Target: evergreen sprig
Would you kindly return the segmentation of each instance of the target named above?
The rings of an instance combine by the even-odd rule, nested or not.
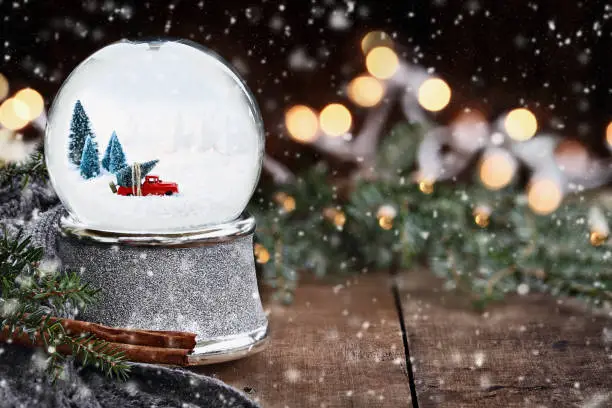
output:
[[[22,162],[16,163],[2,163],[0,174],[0,187],[7,185],[10,182],[15,179],[20,179],[23,188],[33,179],[40,180],[46,180],[48,176],[43,153],[38,150],[30,155],[27,159]]]
[[[281,193],[271,191],[272,201],[264,194],[252,203],[251,209],[258,219],[257,241],[272,257],[261,259],[264,281],[276,289],[283,300],[290,301],[302,271],[313,271],[317,276],[345,274],[370,269],[383,269],[398,265],[405,269],[424,266],[445,280],[448,288],[466,291],[472,295],[476,305],[481,306],[510,292],[540,291],[560,295],[577,296],[598,303],[612,300],[612,249],[609,242],[597,247],[589,242],[588,212],[596,202],[584,195],[568,199],[550,216],[539,216],[530,210],[518,181],[501,191],[488,191],[475,180],[436,184],[430,194],[425,194],[410,178],[415,169],[416,152],[424,131],[417,126],[399,124],[382,143],[371,178],[358,180],[347,189],[335,181],[327,165],[321,164],[310,169],[294,185],[283,186]],[[382,226],[377,213],[382,206],[391,206],[397,211],[390,224]],[[490,209],[485,222],[477,225],[474,214],[481,206]],[[294,200],[289,207],[282,206],[287,196]],[[611,213],[602,208],[607,218]]]
[[[130,370],[122,352],[113,348],[111,344],[92,335],[82,336],[74,336],[67,333],[59,320],[51,317],[69,313],[75,308],[84,308],[94,302],[99,291],[82,282],[76,273],[59,273],[55,270],[42,267],[43,249],[32,245],[31,239],[20,232],[14,235],[9,234],[5,229],[0,242],[0,271],[1,283],[0,312],[1,326],[11,339],[26,334],[35,345],[37,339],[42,339],[45,345],[44,350],[48,354],[47,371],[56,379],[61,375],[66,357],[61,353],[62,349],[70,349],[74,357],[84,365],[93,365],[111,377],[126,379]]]

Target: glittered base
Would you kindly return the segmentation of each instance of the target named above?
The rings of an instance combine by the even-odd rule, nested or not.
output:
[[[95,305],[79,313],[79,318],[111,326],[152,330],[186,331],[196,333],[197,346],[190,363],[201,364],[232,360],[256,352],[265,341],[267,333],[267,321],[258,292],[252,246],[253,234],[249,233],[219,241],[194,243],[189,246],[150,246],[102,243],[67,235],[58,235],[56,244],[58,256],[66,267],[80,272],[84,281],[102,289],[100,299]]]

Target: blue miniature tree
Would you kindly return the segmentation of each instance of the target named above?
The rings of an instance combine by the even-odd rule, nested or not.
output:
[[[100,174],[100,170],[99,155],[98,148],[96,142],[89,135],[85,142],[80,163],[80,173],[82,177],[86,179],[90,179],[96,177]]]
[[[130,165],[124,167],[115,173],[118,185],[125,187],[132,187],[134,182],[140,183],[142,180],[133,180],[132,169],[134,165]],[[152,160],[140,164],[141,179],[145,177],[155,166],[160,160]]]
[[[116,133],[113,131],[112,135],[106,148],[103,157],[101,161],[101,164],[102,168],[110,172],[110,160],[112,148],[114,141],[116,137]]]
[[[103,168],[111,173],[115,173],[127,165],[126,157],[121,144],[115,131],[113,131],[111,138],[105,151],[104,157],[101,162]]]
[[[91,129],[90,121],[79,99],[77,100],[73,112],[70,128],[68,152],[68,157],[70,161],[76,165],[80,165],[86,140],[89,136],[92,139],[96,137]]]
[[[109,172],[114,173],[127,166],[126,157],[121,144],[115,132],[113,132],[112,142],[110,155]]]

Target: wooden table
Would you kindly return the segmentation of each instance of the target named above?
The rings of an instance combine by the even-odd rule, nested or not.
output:
[[[202,373],[214,376],[243,390],[264,407],[597,407],[612,407],[612,320],[610,314],[589,312],[578,302],[534,294],[525,296],[511,295],[502,303],[490,305],[484,313],[475,311],[464,297],[444,291],[440,282],[427,273],[410,271],[393,276],[383,273],[355,276],[338,285],[312,282],[301,284],[291,307],[266,302],[271,328],[271,341],[267,349],[260,354],[238,361],[197,369]]]

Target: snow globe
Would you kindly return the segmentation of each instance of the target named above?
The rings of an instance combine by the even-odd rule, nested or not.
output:
[[[125,40],[105,47],[90,56],[72,72],[59,91],[51,107],[45,140],[45,155],[51,181],[65,209],[57,219],[57,255],[66,268],[81,272],[84,280],[102,289],[100,303],[80,313],[79,318],[107,325],[150,330],[196,332],[198,342],[189,363],[203,364],[234,359],[257,351],[267,338],[267,322],[258,293],[252,245],[255,222],[244,210],[256,186],[262,166],[264,136],[262,120],[254,99],[244,82],[222,58],[195,43],[179,40],[131,41]]]

